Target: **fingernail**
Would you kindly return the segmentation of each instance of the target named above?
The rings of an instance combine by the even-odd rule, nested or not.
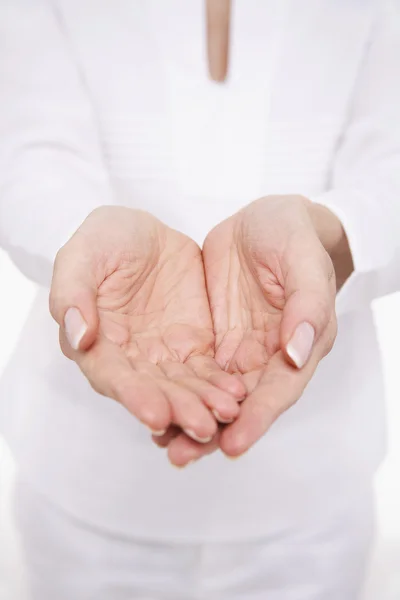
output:
[[[150,430],[152,434],[153,435],[157,437],[161,437],[165,434],[167,430],[166,429],[158,430],[154,430],[150,429]]]
[[[73,307],[69,308],[65,315],[64,320],[65,331],[67,339],[70,345],[74,350],[78,350],[80,343],[88,328],[87,324],[83,318],[79,309]]]
[[[226,458],[227,458],[232,461],[235,461],[239,459],[243,456],[242,454],[234,456],[229,455],[225,454]]]
[[[194,440],[200,443],[205,444],[211,441],[213,437],[214,436],[205,437],[203,438],[197,435],[194,431],[190,429],[185,429],[187,430],[184,430],[186,434],[187,435]]]
[[[229,419],[226,419],[222,418],[216,409],[213,409],[212,412],[217,420],[219,422],[223,424],[229,424],[233,422],[234,420],[233,418]]]
[[[306,322],[302,322],[296,329],[291,339],[287,345],[286,352],[298,368],[302,368],[305,364],[310,356],[314,341],[315,335],[314,327]]]
[[[183,465],[177,465],[173,463],[169,463],[175,468],[181,470],[187,467],[197,461],[195,460],[197,459],[192,459],[188,461],[188,462]]]

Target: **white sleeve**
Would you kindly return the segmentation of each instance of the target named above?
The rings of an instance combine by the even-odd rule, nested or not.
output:
[[[312,199],[330,209],[341,221],[347,234],[353,257],[355,271],[338,295],[338,313],[359,308],[377,297],[400,289],[400,4],[397,0],[390,2],[383,0],[379,4],[379,15],[367,48],[354,93],[350,118],[335,159],[330,190]]]
[[[26,276],[43,285],[50,285],[53,261],[58,250],[95,207],[113,202],[108,175],[103,165],[100,146],[89,100],[50,2],[46,0],[12,0],[0,2],[0,244]]]

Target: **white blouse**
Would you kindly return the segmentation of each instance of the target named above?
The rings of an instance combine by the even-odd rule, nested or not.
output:
[[[66,510],[91,524],[143,538],[186,540],[233,539],[272,535],[312,518],[314,522],[364,486],[368,487],[384,451],[383,395],[379,356],[370,309],[371,299],[400,288],[400,12],[398,0],[238,0],[234,3],[229,81],[220,86],[206,77],[204,0],[14,0],[0,5],[0,242],[23,272],[41,286],[19,345],[0,383],[0,426],[19,463],[20,475]],[[257,197],[274,193],[300,193],[334,210],[345,224],[356,269],[338,297],[339,333],[333,352],[324,360],[301,400],[280,418],[268,434],[244,457],[232,463],[218,453],[182,471],[172,469],[163,452],[153,446],[147,431],[117,404],[94,393],[75,365],[63,357],[58,346],[57,328],[47,311],[47,289],[56,252],[94,207],[114,203],[145,209],[200,242],[214,225]]]

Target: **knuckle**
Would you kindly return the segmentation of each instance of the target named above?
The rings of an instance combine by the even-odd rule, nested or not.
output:
[[[121,400],[125,395],[126,389],[126,385],[123,381],[116,378],[110,379],[110,383],[109,387],[112,394],[115,399]]]
[[[94,391],[98,394],[101,395],[105,395],[104,392],[104,391],[101,385],[98,381],[90,379],[88,379],[90,385],[93,390]]]
[[[85,375],[86,376],[91,387],[95,392],[101,395],[110,397],[117,400],[113,392],[112,386],[108,391],[106,384],[105,385],[106,379],[104,376],[93,376],[93,371],[85,369],[85,370],[82,369]]]
[[[57,253],[54,260],[54,272],[56,272],[64,262],[66,259],[68,255],[68,248],[69,242],[68,242],[60,248]]]
[[[128,379],[123,377],[116,377],[111,379],[110,384],[110,388],[113,398],[122,404],[128,400],[131,396],[132,388]]]
[[[76,361],[82,372],[88,381],[93,390],[99,394],[104,395],[110,395],[105,393],[108,374],[101,360],[96,355],[95,351],[91,351],[86,353],[76,353],[77,360]]]

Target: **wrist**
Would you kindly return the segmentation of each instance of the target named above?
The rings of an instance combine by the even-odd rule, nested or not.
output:
[[[308,200],[307,207],[319,239],[330,256],[334,266],[336,275],[338,290],[341,287],[354,270],[353,260],[349,243],[345,230],[340,220],[334,213],[324,206]]]
[[[317,204],[307,200],[307,209],[319,239],[330,256],[337,254],[340,250],[347,242],[347,238],[342,224],[335,214],[330,211],[329,209],[322,205]]]

